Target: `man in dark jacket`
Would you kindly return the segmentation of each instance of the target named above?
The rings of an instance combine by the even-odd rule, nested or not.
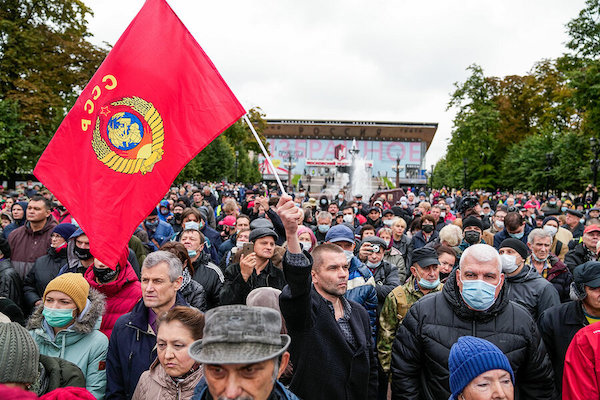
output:
[[[8,237],[9,244],[12,252],[11,261],[22,279],[24,279],[34,263],[36,259],[46,254],[50,245],[50,237],[55,226],[57,225],[55,219],[51,215],[52,206],[50,201],[41,196],[34,196],[28,204],[26,216],[27,222],[22,226],[12,231]]]
[[[556,305],[560,304],[560,299],[557,291],[551,283],[545,279],[532,267],[524,262],[528,255],[528,247],[519,240],[512,238],[508,238],[501,243],[499,252],[502,260],[502,270],[511,289],[508,295],[509,299],[525,307],[531,314],[536,322],[541,313],[547,309]]]
[[[230,264],[225,271],[224,278],[224,283],[220,295],[220,305],[237,304],[245,304],[246,298],[251,291],[259,287],[272,287],[281,290],[285,285],[285,280],[283,272],[272,263],[277,235],[272,229],[266,228],[257,228],[250,231],[249,239],[253,246],[253,252],[249,254],[241,256],[239,263]]]
[[[525,221],[519,212],[508,212],[504,219],[504,229],[494,235],[494,246],[498,251],[503,240],[511,237],[519,240],[526,244],[529,233],[532,229]]]
[[[399,328],[394,342],[392,356],[392,399],[417,399],[436,400],[449,398],[450,394],[448,379],[448,360],[450,349],[460,336],[470,335],[484,338],[498,346],[509,359],[518,383],[515,388],[520,399],[551,399],[554,394],[552,366],[534,321],[523,307],[508,300],[508,290],[504,285],[504,275],[501,271],[501,260],[496,250],[485,244],[477,244],[466,249],[460,260],[460,268],[450,275],[441,292],[425,296],[411,307]]]
[[[562,227],[570,231],[573,235],[573,239],[577,240],[583,235],[585,226],[581,221],[584,215],[581,211],[570,209],[566,209],[566,224],[562,225]]]
[[[15,303],[18,307],[22,308],[23,296],[23,284],[19,275],[13,266],[10,259],[11,253],[10,247],[7,240],[0,236],[0,298],[4,297]]]
[[[536,228],[529,233],[528,240],[528,247],[531,252],[530,256],[526,259],[525,263],[532,266],[539,274],[553,285],[559,294],[561,302],[565,302],[569,301],[570,287],[573,277],[566,265],[555,255],[551,253],[552,242],[553,238],[551,233],[547,230]]]
[[[574,291],[578,299],[551,308],[542,313],[538,322],[540,331],[553,366],[557,393],[562,393],[563,368],[568,347],[576,333],[585,326],[600,321],[600,262],[590,261],[575,270],[574,277]]]
[[[24,296],[26,305],[30,311],[43,300],[41,299],[45,289],[49,282],[57,276],[61,268],[67,261],[67,242],[70,237],[77,229],[75,225],[68,223],[61,223],[55,227],[51,236],[51,243],[47,254],[37,259],[26,277],[24,281]]]
[[[157,251],[148,255],[144,261],[141,274],[142,298],[134,307],[132,311],[120,317],[115,324],[109,342],[106,365],[107,383],[105,399],[131,399],[141,374],[149,368],[151,364],[156,358],[156,347],[157,316],[167,311],[176,305],[189,306],[178,292],[183,279],[181,262],[174,254],[164,251]],[[172,280],[173,275],[178,278]]]
[[[387,246],[382,238],[375,236],[368,236],[363,239],[359,252],[359,258],[367,267],[373,275],[376,285],[376,290],[378,302],[377,309],[377,315],[378,317],[384,302],[389,293],[396,287],[401,285],[397,266],[383,261],[384,252]]]
[[[279,201],[278,212],[285,227],[288,246],[283,262],[287,285],[280,296],[280,305],[292,342],[290,346],[291,360],[294,367],[294,374],[289,388],[301,398],[315,400],[324,399],[375,399],[377,394],[377,368],[368,315],[361,305],[344,298],[348,283],[348,261],[342,249],[334,244],[319,245],[313,250],[314,262],[308,253],[303,254],[297,237],[297,221],[303,211],[294,206],[291,197],[284,195]]]
[[[597,255],[596,250],[597,244],[600,239],[600,225],[588,225],[585,229],[582,238],[582,242],[577,244],[574,248],[567,253],[565,257],[565,263],[572,273],[576,267],[588,261],[593,261],[597,260]]]

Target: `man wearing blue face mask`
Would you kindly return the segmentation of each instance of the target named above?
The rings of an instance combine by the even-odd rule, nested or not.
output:
[[[498,251],[502,242],[502,241],[508,238],[514,238],[519,240],[526,245],[529,233],[533,229],[526,222],[520,213],[511,211],[507,213],[504,219],[504,229],[494,235],[494,246]]]
[[[475,244],[465,250],[460,260],[460,266],[450,275],[441,292],[423,297],[411,307],[399,328],[393,344],[391,368],[392,378],[392,400],[405,399],[445,399],[450,396],[448,359],[451,347],[462,336],[467,335],[484,338],[499,347],[508,358],[515,372],[517,384],[515,399],[551,399],[554,395],[554,384],[552,366],[534,320],[525,308],[509,300],[509,289],[505,288],[501,260],[497,250],[486,244]]]
[[[317,226],[313,230],[318,244],[325,242],[325,237],[331,226],[332,221],[332,217],[330,213],[326,211],[319,211],[316,217],[317,222]]]
[[[173,227],[168,223],[159,219],[157,211],[155,207],[152,211],[144,221],[141,227],[147,232],[149,240],[149,244],[153,247],[153,250],[157,250],[174,235]]]

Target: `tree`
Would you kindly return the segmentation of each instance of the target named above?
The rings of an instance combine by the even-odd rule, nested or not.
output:
[[[68,110],[73,104],[83,86],[87,83],[106,55],[107,50],[93,45],[88,40],[90,34],[87,28],[87,18],[93,13],[81,0],[48,0],[44,1],[24,0],[0,0],[0,100],[9,102],[9,107],[16,107],[22,140],[27,142],[27,146],[17,146],[11,154],[18,160],[17,166],[30,171]],[[15,172],[14,162],[11,167],[0,172],[4,177]]]

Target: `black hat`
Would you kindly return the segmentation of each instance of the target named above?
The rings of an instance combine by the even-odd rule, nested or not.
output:
[[[557,218],[553,216],[546,216],[544,219],[542,224],[543,226],[547,224],[546,223],[550,221],[555,221],[559,226],[560,224]]]
[[[274,229],[273,223],[269,220],[265,218],[255,218],[250,224],[250,229],[255,230],[253,229],[264,228]]]
[[[577,266],[576,266],[573,273],[574,277],[574,282],[577,284],[582,284],[589,287],[595,288],[600,287],[600,262],[596,261],[589,261]]]
[[[380,213],[381,211],[379,207],[373,206],[374,207],[370,207],[368,212],[376,211]]]
[[[567,213],[575,216],[582,219],[583,215],[580,211],[572,209],[567,209],[566,212]]]
[[[256,228],[250,232],[249,239],[250,242],[255,242],[257,239],[269,236],[273,237],[275,241],[278,240],[278,236],[275,232],[275,231],[269,228]]]
[[[440,265],[437,253],[433,248],[421,247],[421,248],[414,250],[412,254],[412,260],[413,264],[416,263],[421,267],[426,267],[430,265]]]
[[[383,249],[387,248],[387,246],[384,240],[381,238],[377,236],[366,236],[362,241],[362,243],[367,243],[376,244],[380,245]]]
[[[152,209],[148,216],[154,216],[158,215],[158,211],[157,211],[156,207]]]
[[[507,238],[501,242],[499,249],[506,248],[510,248],[516,251],[523,259],[527,258],[528,254],[528,248],[521,240],[513,238]]]
[[[393,210],[389,209],[387,209],[383,211],[383,214],[384,216],[388,214],[394,214]]]
[[[478,218],[474,216],[470,216],[462,220],[462,222],[463,230],[468,227],[474,226],[479,228],[482,232],[483,230],[483,225],[481,219]]]

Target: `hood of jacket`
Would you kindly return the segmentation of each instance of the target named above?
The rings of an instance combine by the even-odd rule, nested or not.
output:
[[[508,296],[509,288],[505,282],[500,292],[493,305],[487,311],[478,311],[470,309],[462,299],[462,295],[459,289],[456,278],[456,268],[450,274],[442,289],[442,293],[444,297],[448,302],[457,316],[462,319],[467,321],[474,320],[478,322],[486,322],[491,320],[497,316],[508,304],[509,300]]]
[[[121,291],[123,287],[131,282],[138,281],[138,277],[128,261],[125,268],[121,268],[117,277],[114,281],[102,284],[96,281],[93,269],[91,267],[87,269],[84,275],[90,286],[100,291],[109,297],[114,295]]]
[[[53,229],[57,225],[52,215],[50,215],[46,220],[45,224],[41,230],[35,232],[31,229],[31,225],[29,221],[25,222],[24,227],[25,225],[25,229],[29,235],[38,234],[36,235],[41,235]]]
[[[87,304],[83,311],[76,320],[69,328],[62,332],[70,331],[82,334],[87,334],[100,327],[101,320],[105,307],[105,296],[93,288],[90,288]],[[43,324],[44,318],[42,314],[43,304],[41,304],[35,309],[27,323],[27,329],[42,329],[44,328]]]
[[[150,378],[162,387],[167,389],[170,392],[177,393],[178,387],[182,391],[193,393],[194,389],[203,376],[203,369],[200,367],[195,371],[180,381],[178,386],[175,382],[166,372],[157,358],[150,366],[149,371]]]

